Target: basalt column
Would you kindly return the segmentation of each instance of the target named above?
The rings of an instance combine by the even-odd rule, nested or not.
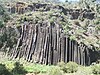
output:
[[[81,43],[76,42],[78,41],[72,40],[67,36],[67,35],[63,33],[63,29],[62,28],[59,24],[53,23],[52,24],[48,22],[47,23],[31,24],[26,25],[22,25],[21,28],[20,36],[17,43],[16,47],[14,48],[13,52],[9,52],[12,54],[10,54],[11,58],[15,59],[16,58],[24,58],[25,60],[37,63],[46,64],[51,64],[49,65],[53,64],[55,65],[59,62],[63,61],[67,63],[67,62],[72,61],[77,63],[81,65],[90,65],[91,61],[91,58],[89,52],[90,54],[90,50],[85,44]]]

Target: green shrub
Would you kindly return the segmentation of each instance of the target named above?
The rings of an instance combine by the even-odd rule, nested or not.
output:
[[[62,61],[58,63],[57,66],[61,67],[65,67],[65,63]]]
[[[95,74],[100,74],[100,64],[95,64],[97,65],[94,65],[90,68],[92,68],[92,73]]]
[[[18,62],[17,61],[14,65],[14,67],[12,71],[13,75],[22,74],[26,74],[27,72],[23,67],[23,65]]]
[[[57,66],[59,66],[61,70],[63,70],[65,73],[66,69],[66,65],[65,67],[66,64],[62,61],[58,63]]]
[[[6,65],[0,64],[0,75],[12,75],[5,66]]]
[[[63,73],[60,69],[59,67],[52,67],[48,73],[48,75],[63,75]]]
[[[92,75],[92,71],[90,67],[85,67],[82,66],[78,67],[78,69],[76,73],[74,74],[77,75]]]
[[[69,73],[73,73],[77,71],[78,69],[78,64],[74,62],[68,62],[66,65],[65,70],[64,68],[64,72]]]
[[[4,27],[3,21],[0,20],[0,28]]]

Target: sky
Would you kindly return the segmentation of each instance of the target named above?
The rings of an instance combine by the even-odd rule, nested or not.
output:
[[[70,1],[80,1],[78,0],[67,0]],[[65,2],[65,0],[61,0],[59,1]]]

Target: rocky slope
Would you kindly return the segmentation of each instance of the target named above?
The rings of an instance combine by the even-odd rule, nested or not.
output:
[[[33,20],[38,20],[42,21],[42,18],[44,22],[45,21],[56,22],[62,26],[64,32],[65,32],[69,35],[73,35],[72,38],[77,40],[78,41],[83,42],[88,45],[91,44],[91,45],[95,45],[96,47],[100,47],[100,39],[99,41],[100,37],[100,33],[99,35],[100,31],[99,29],[100,25],[99,20],[100,20],[99,15],[99,11],[97,14],[96,4],[94,8],[91,7],[90,9],[82,8],[77,5],[72,5],[74,6],[69,8],[68,6],[59,5],[55,4],[39,3],[35,3],[27,4],[20,2],[13,4],[9,6],[8,10],[13,14],[14,13],[18,13],[18,15],[13,16],[17,23],[19,23],[19,24],[24,22],[24,19],[27,19],[29,23],[30,21],[33,22],[35,21]],[[90,40],[96,40],[94,41],[90,42],[92,41]]]
[[[16,2],[18,3],[13,3],[11,4],[7,3],[6,6],[7,9],[11,15],[11,20],[9,20],[6,24],[7,29],[10,28],[15,31],[10,32],[12,33],[13,32],[17,34],[15,35],[14,34],[10,35],[8,33],[9,37],[11,36],[15,36],[12,38],[15,38],[15,42],[10,42],[14,45],[10,45],[13,47],[8,48],[7,49],[7,52],[10,57],[15,59],[16,58],[24,58],[28,61],[32,61],[45,64],[55,64],[61,61],[67,62],[69,61],[73,61],[79,63],[77,64],[86,65],[90,65],[90,64],[98,59],[100,59],[99,56],[100,42],[100,33],[99,35],[100,30],[99,13],[97,7],[97,5],[93,5],[95,6],[94,9],[91,5],[89,8],[82,8],[78,3],[76,4],[72,4],[66,5],[68,4],[63,5],[59,4],[41,3],[30,3]],[[10,44],[6,44],[7,46],[8,47],[9,47]],[[14,37],[18,36],[17,37],[17,38]]]

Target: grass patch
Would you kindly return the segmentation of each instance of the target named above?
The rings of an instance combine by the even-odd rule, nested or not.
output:
[[[14,60],[2,59],[3,60],[0,59],[1,60],[0,63],[5,64],[6,68],[10,71],[12,71],[13,67],[14,69],[14,65],[17,61],[18,62],[23,65],[23,68],[29,73],[36,73],[34,72],[41,73],[47,73],[49,69],[50,70],[52,68],[56,67],[54,66],[44,65],[33,63],[28,62],[24,60],[17,60],[17,59],[13,61]]]
[[[26,72],[25,73],[25,74],[28,73],[33,73],[41,75],[43,74],[44,75],[49,75],[47,74],[51,75],[55,75],[56,73],[56,75],[60,74],[65,75],[99,75],[100,73],[100,67],[99,69],[100,64],[96,65],[98,64],[89,66],[84,66],[78,65],[72,62],[70,62],[66,64],[63,62],[57,64],[59,65],[55,66],[51,65],[52,66],[46,65],[44,65],[33,63],[28,62],[21,59],[22,60],[17,60],[17,59],[13,61],[14,60],[10,60],[4,59],[2,60],[0,59],[1,60],[0,63],[0,64],[4,64],[7,70],[13,74],[11,75],[24,75],[20,73]],[[15,66],[16,61],[17,62],[19,62],[19,67],[17,66]],[[23,72],[18,72],[21,71]]]

